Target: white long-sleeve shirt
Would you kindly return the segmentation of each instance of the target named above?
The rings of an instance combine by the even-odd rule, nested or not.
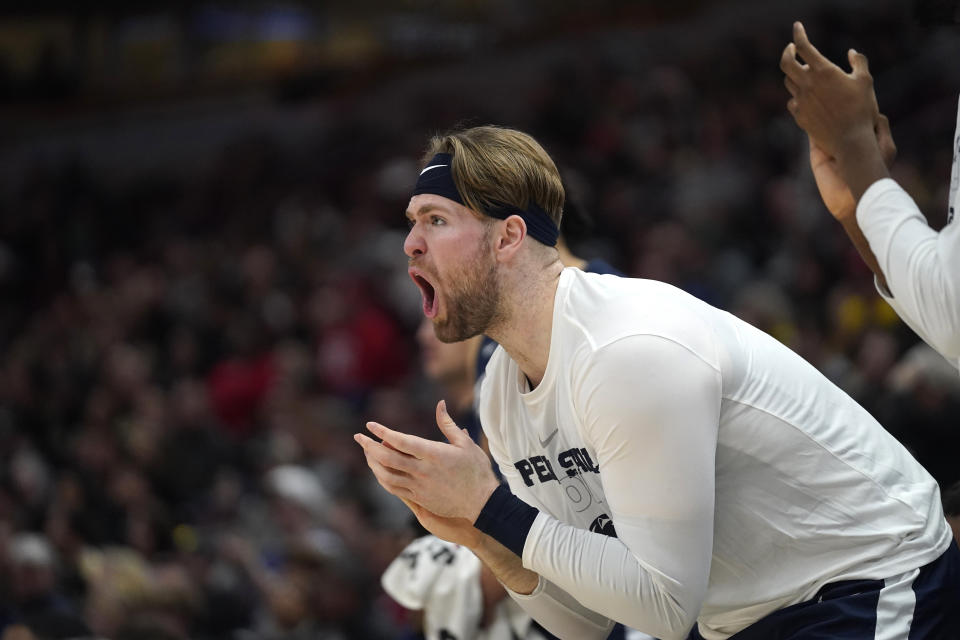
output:
[[[480,416],[493,455],[515,496],[539,510],[521,538],[523,565],[542,576],[534,594],[516,598],[549,631],[567,638],[603,638],[614,620],[666,640],[684,638],[695,621],[707,640],[726,638],[775,610],[810,598],[826,583],[848,579],[882,579],[925,564],[939,556],[951,541],[934,479],[862,408],[797,355],[763,332],[673,287],[659,282],[601,276],[566,268],[561,275],[554,310],[549,358],[543,381],[532,391],[516,363],[500,347],[491,360],[481,390]]]
[[[960,181],[960,110],[958,107],[958,124],[954,139],[954,152],[947,225],[938,233],[930,228],[913,199],[892,179],[879,180],[867,189],[857,205],[857,221],[885,276],[889,292],[877,287],[881,294],[900,316],[919,336],[960,369],[960,224],[956,216],[958,188]]]

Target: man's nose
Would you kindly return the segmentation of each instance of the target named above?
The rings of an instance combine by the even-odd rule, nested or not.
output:
[[[416,225],[409,230],[404,242],[404,252],[410,259],[424,254],[426,249],[423,239]]]

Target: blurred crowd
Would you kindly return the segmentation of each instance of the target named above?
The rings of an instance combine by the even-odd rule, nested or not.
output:
[[[588,236],[569,238],[579,256],[605,258],[632,276],[664,279],[761,327],[800,353],[870,410],[946,487],[960,479],[960,381],[947,363],[924,348],[875,293],[872,277],[816,196],[802,135],[785,112],[786,95],[777,64],[790,24],[777,31],[714,37],[678,56],[653,56],[642,38],[611,34],[616,50],[578,41],[519,80],[500,68],[504,81],[527,89],[497,99],[414,87],[388,109],[401,128],[379,118],[371,96],[333,97],[337,127],[307,132],[295,148],[255,132],[224,147],[216,163],[194,176],[151,172],[118,188],[78,158],[33,166],[0,205],[0,493],[0,636],[3,640],[82,637],[158,639],[386,639],[414,637],[406,612],[381,593],[379,574],[414,535],[406,507],[378,488],[351,436],[370,418],[416,434],[438,438],[432,411],[437,394],[420,369],[414,336],[420,317],[420,296],[405,274],[403,211],[427,136],[459,122],[507,124],[533,133],[557,159],[574,196],[597,222]],[[806,25],[814,39],[868,52],[901,153],[894,174],[906,183],[936,227],[943,223],[958,83],[929,74],[928,64],[960,49],[956,37],[902,38],[900,17],[852,19],[826,13]],[[451,83],[468,68],[450,68]]]

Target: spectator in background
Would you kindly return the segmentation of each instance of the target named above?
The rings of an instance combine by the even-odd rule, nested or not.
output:
[[[55,639],[82,636],[90,633],[79,612],[59,588],[57,560],[53,548],[42,535],[28,533],[22,533],[11,537],[6,548],[9,586],[9,604],[11,609],[8,614],[14,623],[20,625],[38,637]]]
[[[199,585],[192,583],[186,571],[177,563],[152,563],[140,553],[119,546],[102,550],[87,550],[81,561],[84,576],[90,586],[84,614],[95,634],[105,637],[134,637],[138,634],[173,640],[187,640],[195,635],[199,611],[202,605]]]

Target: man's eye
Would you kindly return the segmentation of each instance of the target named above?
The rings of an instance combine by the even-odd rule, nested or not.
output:
[[[431,216],[431,220],[430,221],[432,225],[441,225],[445,224],[445,220],[442,218],[438,216]]]

